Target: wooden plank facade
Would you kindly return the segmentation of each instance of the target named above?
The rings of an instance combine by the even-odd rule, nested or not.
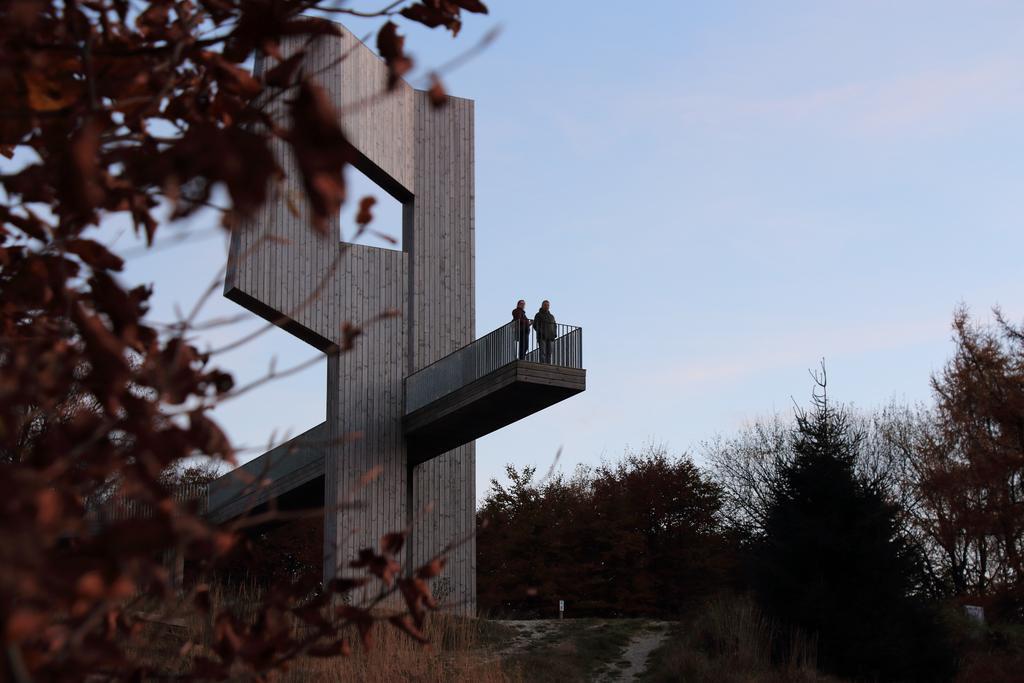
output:
[[[283,145],[276,150],[287,176],[261,211],[232,234],[224,295],[328,354],[327,415],[323,465],[325,516],[325,579],[348,572],[346,565],[362,547],[377,546],[383,533],[411,527],[407,562],[419,563],[452,544],[439,592],[457,613],[475,614],[475,447],[471,442],[415,466],[409,459],[403,432],[403,378],[471,341],[474,333],[474,132],[472,100],[450,97],[445,107],[432,108],[426,95],[403,82],[391,93],[381,97],[387,73],[381,60],[346,29],[341,37],[319,38],[307,50],[306,72],[316,74],[341,112],[346,133],[360,155],[359,169],[404,204],[403,251],[340,244],[337,226],[324,237],[312,231],[295,163]],[[400,314],[369,326],[350,351],[337,354],[343,322],[364,322],[391,308]],[[377,477],[361,484],[364,474],[380,467]],[[281,104],[275,114],[287,126],[287,114]],[[354,500],[361,501],[358,510],[345,507]]]

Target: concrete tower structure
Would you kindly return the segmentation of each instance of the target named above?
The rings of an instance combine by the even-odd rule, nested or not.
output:
[[[211,485],[209,505],[213,519],[226,520],[275,500],[304,504],[322,498],[325,510],[324,577],[343,574],[360,547],[377,547],[383,533],[408,528],[412,531],[405,565],[415,566],[452,544],[440,594],[456,612],[475,613],[475,447],[473,439],[584,389],[578,327],[559,335],[555,363],[542,364],[518,358],[514,339],[501,330],[474,344],[474,110],[472,101],[451,96],[443,108],[432,107],[427,95],[403,82],[384,95],[387,72],[381,59],[344,28],[340,37],[321,38],[307,47],[306,71],[316,75],[343,116],[342,126],[359,156],[357,168],[403,204],[403,235],[401,251],[339,242],[337,225],[324,237],[311,230],[308,209],[293,201],[303,196],[295,162],[282,144],[279,153],[288,178],[251,222],[232,233],[224,294],[327,354],[327,421],[245,465],[244,472],[267,479],[261,487],[231,473]],[[358,325],[392,309],[398,314],[367,326],[350,350],[340,352],[347,320]],[[285,105],[279,105],[275,115],[287,126]],[[360,500],[358,510],[346,505]]]

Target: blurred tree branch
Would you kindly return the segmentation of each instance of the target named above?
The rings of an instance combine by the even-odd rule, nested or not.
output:
[[[125,214],[150,246],[161,229],[157,213],[167,204],[177,220],[210,206],[214,187],[227,190],[221,223],[227,229],[257,209],[283,174],[270,145],[285,144],[298,158],[315,229],[322,233],[344,197],[344,169],[351,155],[339,115],[302,66],[303,53],[283,59],[282,41],[337,35],[338,27],[320,16],[334,14],[383,19],[376,41],[394,82],[413,66],[394,20],[459,32],[463,14],[487,12],[477,0],[413,0],[364,9],[316,0],[11,0],[0,7],[0,151],[8,160],[0,181],[0,619],[5,645],[2,658],[5,676],[21,681],[154,676],[136,646],[142,622],[134,607],[142,597],[169,606],[174,600],[173,582],[158,556],[169,549],[183,550],[204,572],[217,566],[238,543],[235,530],[214,527],[174,494],[178,485],[166,477],[197,454],[233,464],[236,451],[207,409],[244,389],[189,341],[209,291],[178,324],[158,327],[147,320],[151,289],[125,286],[117,277],[125,260],[95,238],[95,229],[113,214]],[[353,628],[366,644],[380,615],[363,606],[337,603],[360,582],[332,582],[312,597],[308,580],[277,585],[246,623],[227,611],[209,615],[211,645],[192,658],[191,679],[244,675],[261,677],[301,654],[345,654]],[[403,575],[397,561],[405,533],[398,529],[354,560],[385,593],[401,592],[409,609],[390,616],[392,625],[418,638],[425,608],[433,604],[426,581],[444,566],[438,560]],[[115,491],[149,510],[143,515],[97,525],[87,512]],[[285,96],[293,118],[317,123],[300,134],[276,125],[266,107]],[[246,66],[256,57],[274,65],[257,78]],[[198,611],[209,611],[201,585],[189,592]],[[304,163],[310,155],[326,151],[328,162]],[[283,374],[272,369],[262,383]]]

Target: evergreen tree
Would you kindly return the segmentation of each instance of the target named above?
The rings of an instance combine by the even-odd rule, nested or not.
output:
[[[920,586],[920,555],[899,530],[897,512],[877,487],[857,477],[853,461],[862,435],[851,426],[847,413],[828,404],[825,375],[817,376],[811,411],[798,411],[794,443],[795,458],[783,468],[768,514],[754,572],[754,587],[765,611],[780,622],[817,638],[820,667],[838,675],[870,680],[942,680],[950,678],[955,665],[942,628],[915,590]]]

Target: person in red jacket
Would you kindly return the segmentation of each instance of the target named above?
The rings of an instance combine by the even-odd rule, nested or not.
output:
[[[516,307],[512,313],[513,322],[516,322],[515,328],[515,332],[518,343],[518,356],[520,360],[524,359],[529,349],[529,338],[531,321],[527,316],[525,310],[525,300],[519,300]]]

